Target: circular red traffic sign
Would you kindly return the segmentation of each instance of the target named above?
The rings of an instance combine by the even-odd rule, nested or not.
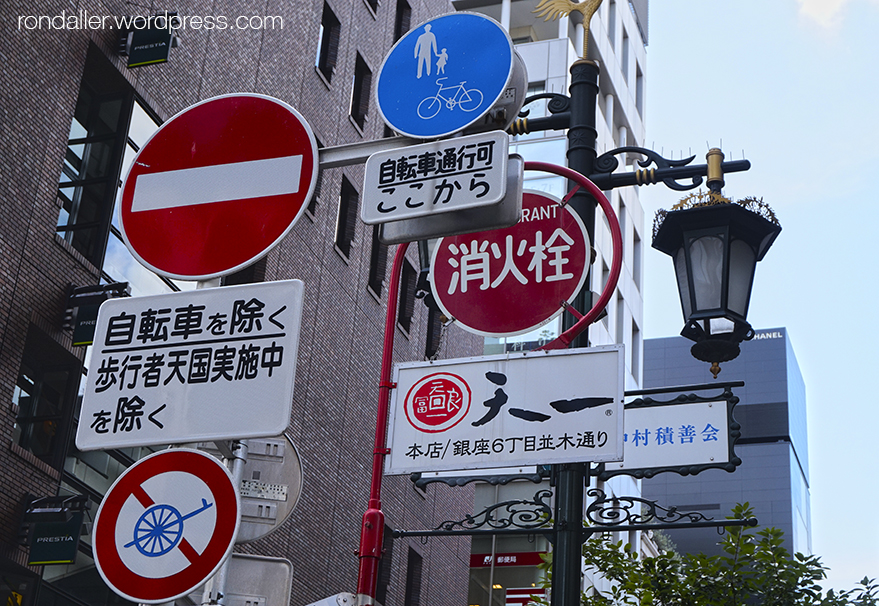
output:
[[[286,235],[301,215],[315,188],[318,166],[316,141],[309,125],[295,109],[280,100],[257,94],[233,94],[212,98],[187,108],[162,125],[136,154],[125,180],[120,203],[120,225],[126,245],[140,262],[160,275],[187,280],[206,280],[238,271],[261,257]]]
[[[123,598],[140,603],[165,603],[187,594],[211,577],[231,553],[239,525],[239,499],[228,470],[218,461],[206,453],[188,449],[172,449],[155,453],[137,462],[124,472],[110,488],[100,506],[95,519],[93,548],[96,567],[107,585]]]
[[[444,313],[455,320],[466,330],[486,336],[511,336],[526,333],[543,325],[561,312],[565,303],[571,302],[585,282],[591,253],[588,235],[580,217],[557,198],[543,192],[524,191],[522,206],[522,219],[512,227],[444,238],[440,239],[434,249],[430,274],[434,296]]]

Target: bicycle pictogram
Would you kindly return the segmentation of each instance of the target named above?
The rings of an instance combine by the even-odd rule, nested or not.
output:
[[[214,503],[208,503],[206,499],[202,498],[202,506],[186,515],[181,515],[178,509],[170,505],[162,504],[153,505],[144,512],[137,521],[134,528],[133,540],[122,547],[127,548],[134,546],[143,555],[149,557],[156,557],[164,555],[173,549],[181,541],[183,529],[183,521],[196,515],[211,507]]]
[[[443,86],[442,82],[448,78],[438,78],[436,82],[439,88],[436,94],[422,100],[417,107],[417,113],[419,117],[426,120],[435,117],[444,106],[452,111],[457,107],[466,112],[471,112],[480,107],[483,101],[483,95],[481,91],[475,88],[469,89],[465,88],[466,81],[462,81],[458,84],[453,86]]]

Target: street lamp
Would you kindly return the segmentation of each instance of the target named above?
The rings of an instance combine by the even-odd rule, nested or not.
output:
[[[685,323],[682,336],[694,341],[691,352],[695,358],[712,364],[711,371],[715,378],[720,371],[719,363],[734,359],[740,354],[740,342],[753,338],[754,331],[746,319],[756,263],[762,259],[782,229],[772,210],[760,200],[746,199],[735,203],[719,194],[723,184],[721,165],[723,154],[715,148],[708,151],[708,192],[689,196],[670,211],[659,210],[654,225],[653,247],[671,256],[673,260]]]

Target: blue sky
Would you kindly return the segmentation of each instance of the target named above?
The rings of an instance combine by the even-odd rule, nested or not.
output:
[[[650,5],[646,108],[647,146],[669,157],[697,154],[702,163],[708,147],[722,147],[727,159],[750,159],[751,171],[727,175],[724,193],[728,198],[761,197],[775,210],[784,230],[757,269],[748,320],[756,329],[786,326],[806,382],[810,446],[813,550],[830,569],[826,586],[846,589],[865,576],[879,577],[879,483],[871,474],[879,469],[879,405],[873,396],[877,361],[876,307],[879,300],[877,253],[879,136],[879,0],[657,0]],[[670,258],[649,248],[645,260],[645,337],[676,335],[683,326]],[[649,240],[654,211],[674,205],[682,196],[661,186],[649,186],[639,192],[645,209],[645,238]]]

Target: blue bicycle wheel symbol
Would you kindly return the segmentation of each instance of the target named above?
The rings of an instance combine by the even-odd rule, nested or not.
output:
[[[209,508],[214,504],[202,499],[202,507],[184,516],[173,506],[164,504],[158,504],[150,507],[141,515],[135,525],[133,536],[133,540],[123,547],[127,548],[134,546],[143,555],[149,557],[157,557],[165,554],[172,550],[181,540],[183,529],[183,521],[196,515]]]

